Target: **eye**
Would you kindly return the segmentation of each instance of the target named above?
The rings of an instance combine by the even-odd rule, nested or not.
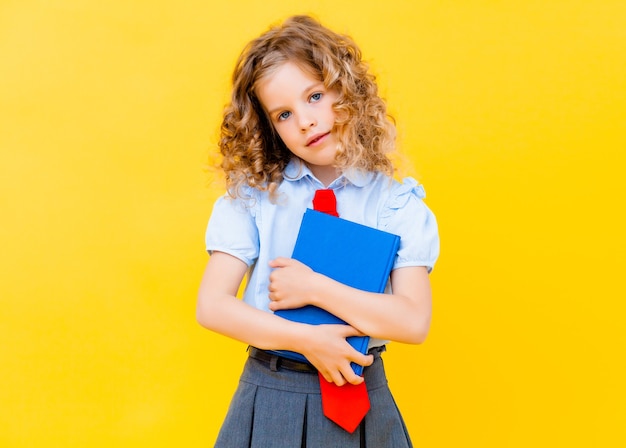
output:
[[[283,121],[287,119],[291,114],[291,112],[285,111],[276,116],[278,121]]]
[[[310,97],[310,102],[316,102],[320,101],[323,95],[321,92],[315,92],[317,93],[313,93]]]

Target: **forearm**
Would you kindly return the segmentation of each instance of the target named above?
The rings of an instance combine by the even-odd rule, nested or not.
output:
[[[408,268],[412,270],[399,270],[392,273],[393,294],[380,294],[361,291],[342,284],[324,276],[319,276],[313,284],[317,285],[310,292],[310,303],[325,309],[344,320],[365,334],[374,337],[408,343],[420,343],[425,340],[430,326],[431,310],[431,291],[426,270],[419,268]]]
[[[302,339],[307,337],[307,329],[305,325],[294,323],[280,318],[270,313],[259,310],[237,299],[236,295],[247,270],[247,266],[240,260],[230,255],[216,251],[211,257],[205,271],[199,288],[196,315],[199,323],[206,328],[232,338],[263,349],[283,349],[299,351],[300,346],[306,344]]]
[[[253,346],[263,349],[272,350],[290,350],[298,352],[302,352],[302,346],[306,344],[307,332],[307,325],[292,322],[269,313],[254,308],[232,296],[224,295],[217,297],[203,298],[201,291],[197,309],[197,320],[203,327]]]
[[[355,328],[347,325],[309,325],[290,321],[265,311],[259,310],[237,299],[236,295],[247,268],[243,262],[225,253],[215,252],[207,265],[199,290],[197,308],[197,319],[200,324],[213,331],[262,349],[273,350],[289,350],[303,354],[320,372],[328,380],[340,385],[347,381],[353,384],[358,384],[363,381],[351,368],[350,363],[354,362],[364,366],[370,364],[372,359],[356,350],[347,343],[346,337],[361,335]]]

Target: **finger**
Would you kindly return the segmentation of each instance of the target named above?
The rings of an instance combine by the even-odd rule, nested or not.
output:
[[[363,364],[361,365],[368,366],[369,366],[373,364],[375,359],[374,355],[370,354],[367,355],[368,361],[368,363],[367,364]]]
[[[357,351],[357,354],[350,360],[353,362],[362,366],[366,367],[371,365],[374,361],[374,356],[370,354],[365,355]]]
[[[274,283],[270,283],[270,284],[268,287],[268,293],[269,297],[271,300],[275,300],[278,293],[278,289],[275,285],[274,287]]]
[[[341,371],[336,371],[331,374],[332,381],[337,385],[340,386],[345,385],[346,381]]]
[[[364,381],[364,378],[360,376],[355,373],[354,372],[351,366],[348,366],[346,370],[342,372],[342,376],[346,382],[354,385],[358,385]]]
[[[270,310],[274,312],[279,310],[288,309],[288,305],[287,305],[283,302],[278,299],[273,299],[269,302],[268,306]]]
[[[271,310],[276,308],[271,308],[279,306],[279,302],[281,301],[280,294],[273,292],[268,293],[268,297],[270,300],[269,305]]]
[[[278,257],[275,259],[270,261],[269,264],[270,267],[275,268],[285,267],[288,264],[289,258],[283,257]]]
[[[350,361],[354,363],[364,367],[371,366],[374,361],[374,355],[364,355],[364,354],[360,352],[355,350],[356,351],[355,355],[350,357]]]
[[[342,325],[342,329],[341,334],[343,337],[362,336],[367,336],[361,332],[357,329],[349,325]]]
[[[269,276],[268,280],[269,278],[268,290],[272,291],[275,287],[276,279],[276,275],[275,277],[274,272],[272,272]]]
[[[345,381],[343,377],[339,371],[336,371],[334,374],[326,370],[322,371],[320,369],[320,372],[324,378],[327,382],[334,383],[338,385],[342,385],[346,382]]]
[[[346,381],[343,376],[340,370],[319,369],[319,371],[322,375],[326,381],[333,383],[340,386],[346,383]]]

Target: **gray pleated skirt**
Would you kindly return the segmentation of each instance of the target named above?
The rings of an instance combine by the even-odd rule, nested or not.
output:
[[[396,448],[413,447],[406,427],[388,386],[380,351],[374,353],[375,362],[363,370],[370,400],[371,408],[359,427],[351,435],[323,415],[318,375],[314,372],[300,372],[280,368],[275,371],[271,370],[269,364],[252,358],[247,359],[240,380],[214,447],[223,448],[374,448]]]

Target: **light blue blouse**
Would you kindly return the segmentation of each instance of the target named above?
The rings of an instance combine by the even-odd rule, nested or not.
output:
[[[294,157],[285,169],[284,180],[278,188],[278,196],[275,203],[270,202],[268,193],[247,187],[244,191],[251,199],[232,199],[226,195],[216,200],[206,233],[206,248],[209,252],[220,251],[237,257],[249,266],[249,270],[243,300],[252,306],[269,312],[268,290],[270,269],[268,262],[279,256],[290,257],[296,240],[301,220],[306,208],[312,208],[312,199],[316,190],[325,187],[300,160]],[[439,236],[435,217],[423,201],[425,194],[423,188],[412,178],[405,178],[401,183],[381,173],[359,172],[345,172],[328,187],[335,191],[339,217],[401,236],[401,242],[393,268],[412,266],[425,266],[431,271],[439,254]]]

